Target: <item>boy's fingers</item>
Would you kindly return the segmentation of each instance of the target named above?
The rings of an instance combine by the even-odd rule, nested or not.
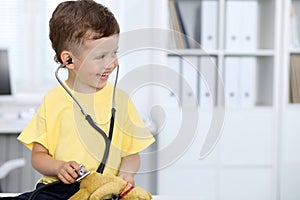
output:
[[[63,175],[65,179],[68,183],[74,183],[75,182],[75,178],[71,177],[73,176],[69,174],[71,173],[65,172],[67,173]]]
[[[80,170],[80,166],[77,162],[73,161],[70,161],[69,163],[73,169],[75,169],[77,172],[77,174]]]
[[[78,175],[76,171],[73,167],[69,166],[71,167],[67,167],[69,168],[66,170],[68,174],[69,175],[74,179],[75,179],[79,176]]]
[[[134,179],[131,175],[125,174],[120,174],[119,177],[120,177],[124,180],[128,182],[133,185],[135,185],[135,183]]]
[[[71,184],[63,175],[59,174],[58,176],[59,180],[60,180],[65,184]]]

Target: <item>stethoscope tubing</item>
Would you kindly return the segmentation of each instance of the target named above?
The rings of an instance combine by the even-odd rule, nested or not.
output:
[[[74,101],[77,104],[85,118],[88,122],[95,130],[101,134],[105,142],[105,146],[106,146],[102,161],[101,162],[99,167],[96,172],[103,173],[104,168],[108,157],[108,156],[113,133],[114,124],[116,108],[115,110],[116,87],[118,78],[119,70],[119,65],[115,68],[117,68],[116,75],[114,83],[112,101],[111,117],[110,124],[109,136],[107,137],[106,133],[98,126],[96,124],[92,118],[83,108],[77,99],[65,85],[61,80],[58,75],[59,69],[65,68],[67,66],[63,64],[61,64],[57,69],[55,73],[55,76],[58,81],[63,88],[69,95]]]

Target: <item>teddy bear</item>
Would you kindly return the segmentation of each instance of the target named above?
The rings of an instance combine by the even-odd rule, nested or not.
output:
[[[108,199],[106,200],[112,199],[133,200],[151,200],[152,196],[149,192],[139,187],[135,187],[122,179],[122,178],[113,175],[107,174],[101,174],[96,172],[92,172],[92,173],[82,180],[80,184],[80,190],[72,196],[69,200],[103,200]]]

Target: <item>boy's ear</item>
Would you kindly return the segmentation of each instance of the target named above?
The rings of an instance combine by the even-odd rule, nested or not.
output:
[[[72,61],[72,57],[73,57],[71,52],[67,51],[62,51],[61,55],[61,59],[63,63],[66,67],[66,68],[70,69],[74,69],[74,66]]]

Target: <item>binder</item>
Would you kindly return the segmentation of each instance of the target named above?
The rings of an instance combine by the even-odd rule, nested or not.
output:
[[[172,80],[174,80],[174,85],[169,86],[165,86],[164,92],[159,96],[153,99],[158,98],[160,99],[160,103],[168,107],[178,107],[182,100],[182,93],[180,83],[181,85],[181,63],[180,59],[182,59],[178,56],[168,56],[167,63],[167,67],[174,72],[175,75],[176,73],[175,77],[172,77]],[[161,77],[161,78],[165,79],[167,77]],[[174,87],[174,91],[173,89]]]
[[[291,55],[290,60],[290,102],[293,103],[300,103],[300,55]]]
[[[239,11],[241,15],[240,19],[240,24],[238,38],[241,41],[239,47],[240,50],[253,50],[257,49],[257,41],[258,13],[258,2],[256,1],[246,1],[240,3],[244,3],[241,6],[242,9]]]
[[[240,60],[240,81],[241,81],[240,85],[241,87],[239,92],[240,106],[249,108],[250,107],[254,107],[256,103],[256,99],[257,95],[256,91],[257,91],[256,87],[257,79],[256,81],[257,75],[256,77],[257,71],[257,59],[254,57],[241,57]]]
[[[290,39],[291,47],[295,48],[300,47],[299,36],[298,27],[298,23],[296,10],[294,5],[292,2],[291,6],[290,15],[290,23],[291,21],[290,26],[291,26],[290,31]]]
[[[198,43],[196,44],[191,48],[195,47],[193,48],[201,48],[202,44],[201,41],[202,27],[201,29],[202,14],[203,10],[202,12],[202,4],[200,1],[200,6],[199,4],[196,10],[195,25],[194,29],[195,41]]]
[[[226,27],[225,41],[225,45],[227,50],[240,50],[242,41],[241,34],[241,28],[242,24],[248,24],[243,21],[242,20],[242,14],[243,2],[237,1],[227,1],[226,4],[226,23],[225,29]]]
[[[258,29],[257,31],[258,23],[258,1],[246,1],[240,6],[242,7],[241,12],[241,16],[240,37],[241,41],[239,49],[246,51],[253,51],[257,49],[257,35]],[[240,81],[241,81],[240,85],[240,89],[238,92],[239,97],[238,100],[241,107],[251,107],[255,106],[256,102],[256,91],[257,93],[256,84],[257,80],[256,79],[256,67],[257,57],[240,57]]]
[[[226,1],[226,29],[225,44],[227,50],[255,50],[257,47],[257,35],[258,17],[257,19],[258,13],[258,1]]]
[[[200,76],[200,107],[203,108],[210,108],[216,105],[216,89],[217,81],[216,77],[217,73],[216,58],[214,57],[201,57],[199,58]]]
[[[170,18],[169,16],[170,22],[170,26],[172,30],[171,36],[174,41],[173,41],[175,44],[175,48],[179,49],[183,49],[187,48],[187,45],[185,35],[183,35],[182,19],[180,19],[181,17],[179,12],[178,11],[178,6],[175,0],[169,0],[169,10]],[[173,46],[172,44],[171,46]]]
[[[197,96],[197,88],[198,64],[198,57],[194,56],[183,56],[182,59],[182,74],[183,78],[181,84],[182,82],[182,86],[183,101],[183,105],[188,106],[197,106],[197,101],[198,103]]]
[[[200,34],[201,27],[200,29],[201,23],[201,1],[178,1],[178,8],[181,18],[183,26],[183,31],[186,35],[187,48],[199,48],[200,38]]]
[[[216,1],[210,1],[204,0],[206,1],[202,1],[201,10],[202,10],[201,21],[201,27],[202,31],[201,40],[201,48],[204,50],[213,50],[217,49],[217,40],[218,40],[217,36],[217,32],[218,28],[217,29],[218,17],[218,2]]]
[[[238,57],[228,57],[226,58],[225,59],[224,73],[225,89],[225,106],[228,107],[237,107],[239,104],[238,96],[238,92],[240,89],[240,84],[239,86],[240,80],[240,73],[239,69],[240,65],[240,58]]]
[[[169,48],[177,48],[177,35],[173,32],[178,30],[178,23],[176,22],[177,20],[176,10],[175,8],[174,1],[170,0],[168,1],[169,15],[169,24],[171,31],[170,30],[169,44]]]
[[[179,5],[178,0],[175,0],[174,4],[175,6],[176,11],[178,18],[179,30],[183,35],[182,34],[181,38],[183,41],[184,47],[186,48],[190,48],[190,46],[188,38],[187,32],[184,21],[183,22],[183,18]]]

